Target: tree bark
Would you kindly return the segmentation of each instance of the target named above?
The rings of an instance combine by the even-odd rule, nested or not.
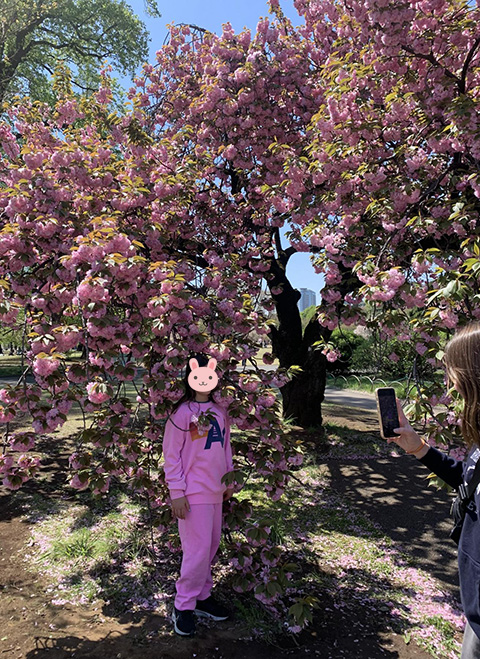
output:
[[[301,296],[298,290],[294,289],[286,277],[286,266],[291,255],[296,251],[292,248],[282,249],[277,235],[277,257],[271,259],[267,281],[276,308],[279,324],[271,329],[272,349],[273,353],[278,359],[281,367],[287,368],[296,365],[303,369],[281,388],[284,417],[292,419],[298,426],[305,427],[322,427],[322,415],[321,406],[324,399],[326,380],[326,359],[320,350],[316,350],[312,347],[313,343],[322,339],[328,340],[332,332],[319,325],[315,315],[303,332],[300,313],[297,304]],[[281,292],[272,292],[279,288]]]
[[[281,390],[283,402],[283,414],[285,419],[291,419],[298,425],[304,428],[321,427],[323,423],[322,406],[325,397],[326,375],[326,358],[321,351],[310,349],[301,364],[302,371],[286,384]]]

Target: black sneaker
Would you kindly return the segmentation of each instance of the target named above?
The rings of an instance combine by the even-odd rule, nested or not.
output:
[[[204,600],[197,600],[195,611],[195,614],[200,617],[206,617],[216,621],[222,621],[228,619],[230,615],[230,613],[224,606],[219,603],[211,596]]]
[[[176,633],[182,636],[193,636],[195,633],[195,622],[193,612],[192,610],[179,610],[174,607],[172,618],[174,625],[174,629]]]

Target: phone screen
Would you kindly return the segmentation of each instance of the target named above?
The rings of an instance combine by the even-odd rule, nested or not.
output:
[[[398,411],[397,411],[395,391],[393,388],[379,388],[377,391],[377,398],[383,434],[384,437],[394,437],[398,436],[393,431],[394,429],[399,427]]]

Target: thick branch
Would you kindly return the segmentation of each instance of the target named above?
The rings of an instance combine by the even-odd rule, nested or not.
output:
[[[286,249],[284,249],[281,243],[280,232],[279,228],[277,226],[273,232],[273,236],[277,253],[278,261],[285,270],[291,256],[297,251],[295,247],[291,246]]]
[[[304,360],[304,352],[302,344],[302,331],[300,314],[297,304],[301,296],[298,290],[294,289],[286,276],[285,268],[274,258],[270,258],[270,269],[267,276],[267,281],[276,309],[279,324],[278,328],[272,327],[271,334],[273,351],[280,361],[280,365],[287,368],[294,364],[301,364]],[[271,291],[277,287],[281,287],[281,293],[275,293]]]
[[[75,42],[54,43],[41,38],[40,40],[34,40],[28,44],[27,52],[33,48],[39,46],[45,46],[57,50],[70,49],[85,57],[88,57],[97,59],[102,56],[107,56],[111,54],[111,52],[107,50],[101,53],[94,51],[87,50]]]
[[[25,46],[26,37],[34,31],[48,16],[48,14],[44,14],[30,23],[17,33],[15,41],[15,52],[7,55],[7,59],[3,58],[0,62],[0,101],[4,96],[10,82],[13,78],[18,67],[26,57],[31,49],[30,44]]]
[[[476,51],[480,45],[480,36],[475,42],[469,52],[466,58],[462,71],[459,87],[460,92],[464,94],[466,91],[466,78],[468,73],[468,69]]]

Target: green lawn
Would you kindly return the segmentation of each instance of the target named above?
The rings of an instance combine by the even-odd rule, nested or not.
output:
[[[350,389],[372,393],[379,387],[393,387],[398,397],[404,399],[417,390],[414,382],[406,380],[394,380],[384,379],[380,377],[375,378],[367,376],[346,375],[348,376],[329,376],[327,379],[327,386],[345,389]]]

